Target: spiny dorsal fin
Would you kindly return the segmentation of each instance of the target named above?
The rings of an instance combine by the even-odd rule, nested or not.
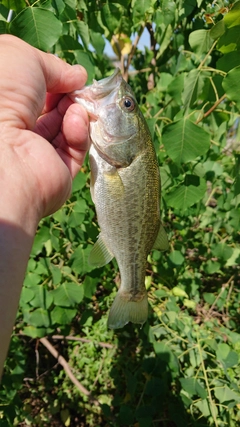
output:
[[[165,230],[161,222],[160,225],[159,231],[157,237],[153,246],[153,249],[155,249],[159,250],[164,251],[169,249],[169,244],[167,235]]]
[[[102,237],[101,232],[89,255],[88,260],[89,264],[97,268],[97,267],[101,267],[105,265],[110,262],[113,258],[113,254],[109,251]]]

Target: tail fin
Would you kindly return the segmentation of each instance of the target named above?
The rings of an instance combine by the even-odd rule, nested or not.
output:
[[[129,322],[137,323],[142,324],[147,320],[148,314],[148,305],[147,292],[143,297],[143,298],[138,301],[133,301],[126,299],[120,291],[118,291],[112,306],[110,310],[108,321],[108,327],[111,329],[116,329],[121,328]]]

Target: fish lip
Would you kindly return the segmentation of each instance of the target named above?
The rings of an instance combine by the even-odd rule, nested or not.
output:
[[[109,95],[113,92],[116,92],[116,90],[120,85],[122,81],[122,77],[120,69],[116,68],[113,74],[99,81],[93,80],[92,84],[88,86],[84,86],[82,89],[74,91],[68,94],[69,98],[74,102],[79,104],[83,106],[89,114],[90,118],[96,121],[98,118],[98,111],[101,106],[101,100]]]
[[[91,94],[96,100],[96,98],[100,99],[108,95],[114,90],[116,90],[116,88],[122,81],[122,76],[120,68],[116,68],[114,72],[109,76],[102,79],[98,81],[94,80],[92,85],[86,87],[93,89]]]

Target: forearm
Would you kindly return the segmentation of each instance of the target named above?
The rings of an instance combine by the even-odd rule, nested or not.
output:
[[[6,189],[6,182],[4,191],[2,186],[0,198],[0,378],[1,376],[4,363],[7,353],[11,335],[15,320],[23,281],[37,225],[37,218],[32,214],[32,210],[26,201],[25,195],[21,193],[21,187],[16,186],[19,192],[14,196],[10,186]]]

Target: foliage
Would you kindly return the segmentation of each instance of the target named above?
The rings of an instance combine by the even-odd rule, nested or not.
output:
[[[115,261],[104,268],[92,270],[87,261],[89,251],[98,234],[98,228],[89,190],[89,171],[87,161],[74,183],[72,197],[60,211],[42,221],[36,236],[21,297],[19,311],[7,361],[1,390],[0,425],[4,427],[20,425],[45,426],[133,426],[137,427],[236,426],[240,416],[239,369],[240,346],[239,313],[239,272],[240,250],[239,222],[240,186],[239,116],[240,96],[239,82],[240,70],[240,2],[193,0],[104,0],[48,0],[44,1],[2,0],[0,4],[0,32],[14,34],[40,49],[54,53],[70,63],[80,63],[87,68],[90,81],[106,76],[117,63],[135,92],[150,127],[161,168],[163,222],[168,233],[171,249],[169,253],[152,252],[149,256],[146,281],[151,309],[149,319],[142,329],[130,324],[115,333],[106,329],[107,312],[116,293],[119,278]],[[40,339],[47,336],[67,360],[75,376],[98,400],[100,405],[94,404],[73,385],[60,367],[43,346]],[[113,60],[106,55],[104,49],[107,39],[116,55]],[[149,46],[139,50],[142,33],[149,36]],[[56,333],[61,336],[77,336],[82,340],[74,341],[54,338]]]

